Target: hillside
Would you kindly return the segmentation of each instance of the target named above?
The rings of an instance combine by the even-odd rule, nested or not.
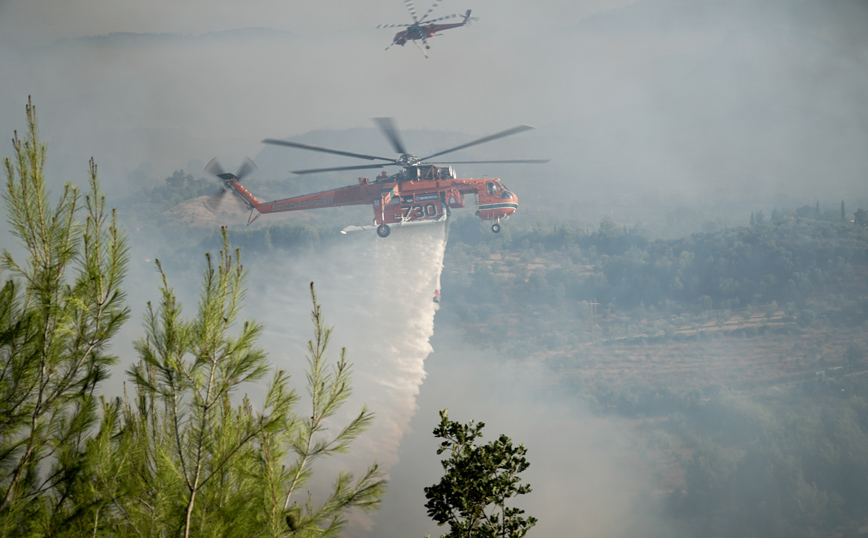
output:
[[[868,522],[868,481],[853,483],[848,476],[868,477],[868,221],[863,210],[847,213],[817,205],[752,214],[749,225],[715,227],[673,239],[654,238],[640,226],[625,226],[606,216],[593,228],[574,221],[512,219],[497,236],[471,214],[457,212],[450,221],[436,324],[453,342],[513,361],[543,365],[552,392],[632,431],[634,443],[612,448],[656,477],[652,498],[665,506],[666,517],[691,536],[714,526],[713,536],[807,536],[835,534],[858,536]],[[242,249],[248,264],[300,255],[307,249],[336,246],[338,220],[355,218],[349,213],[323,210],[229,227],[231,242]],[[168,267],[189,267],[191,252],[214,246],[216,215],[205,196],[177,203],[169,191],[153,192],[151,207],[161,207],[162,220],[148,223],[156,234],[173,233],[198,249],[179,248],[162,258]],[[756,495],[780,495],[775,505],[744,501]],[[178,235],[177,218],[190,219]]]

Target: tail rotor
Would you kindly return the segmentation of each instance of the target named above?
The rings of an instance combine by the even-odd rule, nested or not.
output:
[[[220,207],[226,195],[231,189],[227,184],[231,181],[239,182],[245,177],[251,174],[256,168],[255,163],[250,159],[245,157],[241,165],[235,174],[225,172],[225,171],[216,157],[208,162],[204,169],[207,172],[215,176],[223,181],[223,185],[218,191],[211,195],[206,203],[215,211]]]

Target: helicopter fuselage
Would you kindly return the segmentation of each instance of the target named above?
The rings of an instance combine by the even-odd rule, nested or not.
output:
[[[233,179],[224,180],[225,184],[253,210],[260,214],[274,213],[332,207],[370,204],[373,208],[375,224],[404,224],[444,220],[452,210],[465,207],[465,195],[475,195],[478,207],[476,214],[483,220],[493,220],[498,222],[511,216],[518,209],[518,197],[496,178],[467,178],[423,179],[404,181],[394,181],[384,174],[372,181],[365,177],[359,178],[359,184],[320,192],[268,202],[260,202]],[[453,174],[451,167],[432,167],[423,169],[447,169]]]
[[[467,10],[462,21],[458,23],[442,24],[437,24],[430,22],[426,24],[422,24],[422,20],[406,26],[406,29],[395,34],[392,45],[398,45],[403,46],[409,41],[422,40],[427,45],[427,39],[435,36],[440,32],[450,29],[461,27],[466,25],[470,19],[471,10]],[[455,17],[455,14],[450,17]]]
[[[287,140],[266,138],[265,143],[368,160],[381,160],[385,163],[295,170],[295,174],[309,174],[349,170],[378,169],[389,166],[401,166],[400,172],[390,175],[384,171],[372,181],[365,177],[359,178],[358,184],[316,193],[262,203],[245,190],[231,174],[220,175],[221,169],[214,174],[223,180],[226,187],[242,199],[251,210],[250,223],[260,214],[354,205],[372,205],[378,235],[385,237],[389,235],[389,224],[406,224],[445,220],[452,208],[465,207],[465,196],[473,194],[478,204],[477,215],[483,220],[493,220],[492,231],[496,233],[501,229],[500,221],[512,215],[518,209],[518,198],[496,178],[459,178],[451,165],[440,165],[430,159],[529,130],[531,126],[521,125],[480,138],[422,157],[408,153],[391,118],[374,118],[376,122],[399,156],[395,158],[339,150]],[[509,160],[459,161],[466,164],[521,164],[544,163],[548,160]]]

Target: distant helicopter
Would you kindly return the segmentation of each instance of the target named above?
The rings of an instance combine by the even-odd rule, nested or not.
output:
[[[420,39],[424,44],[426,49],[430,49],[427,39],[435,36],[438,32],[467,25],[470,20],[477,20],[470,17],[471,13],[470,8],[466,11],[461,22],[457,23],[443,24],[433,24],[438,21],[460,17],[458,14],[455,14],[425,21],[441,0],[437,0],[421,19],[417,18],[414,5],[411,0],[405,0],[405,3],[414,21],[410,24],[379,25],[378,28],[406,27],[406,29],[398,33],[394,36],[393,41],[386,49],[387,50],[394,45],[398,45],[402,46],[409,41],[413,41],[422,51],[426,58],[429,57],[417,42]]]

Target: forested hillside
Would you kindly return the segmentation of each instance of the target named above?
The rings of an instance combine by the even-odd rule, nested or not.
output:
[[[667,517],[691,536],[778,536],[861,535],[868,522],[868,330],[868,222],[865,211],[823,210],[818,205],[756,213],[742,226],[720,227],[674,239],[656,239],[640,226],[627,227],[607,217],[592,227],[573,221],[531,223],[516,217],[495,236],[471,214],[455,214],[450,222],[437,324],[454,328],[471,344],[500,353],[504,361],[534,361],[547,365],[553,390],[586,404],[597,413],[629,424],[659,475],[655,495],[667,503]],[[306,220],[291,219],[230,230],[231,242],[242,247],[249,258],[299,252],[341,240],[331,214],[314,212]],[[191,235],[203,249],[212,248],[218,236]],[[165,260],[183,267],[187,255],[179,250]],[[165,204],[170,197],[154,192],[151,203]]]
[[[659,475],[658,494],[668,499],[669,515],[691,536],[779,536],[858,535],[866,524],[868,493],[868,366],[865,362],[868,342],[868,231],[861,209],[854,220],[820,213],[816,208],[774,211],[770,220],[752,217],[752,224],[671,240],[651,240],[639,229],[627,229],[605,218],[594,231],[562,224],[515,230],[494,239],[480,234],[474,221],[459,221],[452,229],[443,282],[444,307],[440,314],[465,329],[466,338],[499,350],[505,360],[541,361],[550,366],[555,384],[565,393],[587,401],[597,412],[628,419],[647,449],[655,454]]]

